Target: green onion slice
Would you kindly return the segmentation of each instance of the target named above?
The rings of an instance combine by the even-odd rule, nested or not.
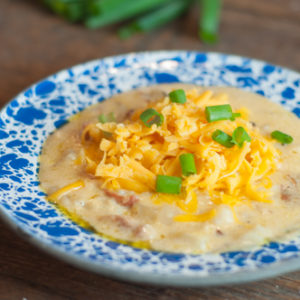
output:
[[[153,125],[151,124],[156,124],[157,126],[161,126],[164,120],[164,118],[162,114],[158,113],[155,109],[151,108],[147,109],[140,115],[141,122],[142,121],[145,125],[145,126],[150,127]]]
[[[182,89],[179,89],[175,90],[169,93],[169,95],[171,102],[184,104],[186,101],[186,95],[184,90]]]
[[[206,118],[208,122],[212,122],[222,120],[230,120],[233,116],[232,109],[230,105],[228,104],[224,104],[226,105],[207,106],[205,109]]]
[[[184,153],[186,154],[181,154],[179,157],[179,159],[181,167],[182,173],[185,176],[187,176],[198,173],[195,165],[194,155],[190,153]]]
[[[157,175],[156,182],[156,191],[161,193],[174,194],[180,194],[181,190],[182,179],[180,177],[161,175]]]
[[[98,117],[99,122],[104,123],[113,122],[117,121],[116,120],[115,116],[113,112],[110,113],[106,115],[102,114],[101,113]]]
[[[232,142],[238,146],[240,149],[243,145],[243,144],[245,141],[250,142],[251,140],[250,136],[248,134],[244,128],[240,126],[234,130],[234,131],[232,135]]]
[[[274,139],[275,139],[281,143],[282,144],[289,144],[293,142],[293,140],[292,136],[286,134],[280,131],[276,130],[271,133],[271,137]]]
[[[232,141],[232,137],[226,133],[220,130],[215,130],[212,135],[212,139],[222,145],[228,148],[230,148],[234,146],[234,143]]]
[[[231,118],[229,119],[232,121],[234,121],[237,117],[241,117],[241,113],[233,113]]]

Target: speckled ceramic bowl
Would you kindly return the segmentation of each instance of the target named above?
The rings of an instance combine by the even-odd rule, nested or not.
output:
[[[269,277],[300,268],[300,237],[286,243],[273,242],[252,251],[242,251],[217,254],[196,255],[174,254],[138,249],[125,245],[110,241],[82,228],[68,219],[46,200],[44,193],[39,189],[38,172],[38,157],[45,139],[52,132],[72,115],[90,105],[103,100],[114,94],[139,87],[161,83],[182,82],[208,86],[213,85],[233,86],[264,95],[273,101],[281,104],[299,116],[300,110],[300,77],[298,73],[260,61],[242,57],[212,53],[202,53],[183,51],[164,51],[158,52],[134,53],[97,60],[76,66],[53,75],[39,82],[17,96],[0,113],[0,211],[3,218],[32,242],[46,251],[81,268],[124,280],[164,285],[187,286],[202,286],[242,282]]]

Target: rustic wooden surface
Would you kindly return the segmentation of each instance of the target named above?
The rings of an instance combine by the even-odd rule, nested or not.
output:
[[[196,37],[197,13],[193,11],[173,24],[151,34],[137,36],[127,41],[121,42],[115,34],[115,26],[95,31],[88,31],[80,25],[70,25],[47,11],[36,1],[0,0],[0,107],[8,102],[13,96],[32,83],[63,68],[92,59],[126,52],[165,49],[188,49],[204,51],[214,51],[237,54],[265,60],[300,71],[300,0],[225,0],[221,24],[221,36],[218,45],[204,46]],[[4,224],[0,221],[0,300],[65,299],[226,299],[300,299],[300,271],[264,281],[234,286],[192,289],[188,288],[168,288],[137,285],[116,281],[77,269],[42,252],[21,239]]]

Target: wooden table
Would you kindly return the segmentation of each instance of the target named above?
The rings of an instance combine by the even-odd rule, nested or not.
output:
[[[53,15],[39,5],[38,1],[0,0],[0,107],[8,102],[13,96],[32,83],[63,68],[92,59],[126,52],[163,49],[189,49],[203,51],[215,51],[238,54],[265,60],[300,71],[300,0],[226,0],[222,16],[220,42],[216,45],[211,46],[203,45],[197,38],[197,13],[193,11],[173,24],[151,34],[138,36],[126,41],[120,41],[115,33],[115,26],[95,31],[89,31],[79,25],[71,25]],[[6,300],[17,299],[21,300],[50,299],[165,299],[300,299],[300,271],[264,281],[236,286],[202,288],[170,288],[136,285],[113,280],[77,269],[42,252],[21,239],[4,224],[0,221],[0,299]]]

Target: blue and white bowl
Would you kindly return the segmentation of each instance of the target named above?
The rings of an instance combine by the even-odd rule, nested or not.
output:
[[[65,122],[72,115],[90,105],[108,98],[114,94],[140,87],[162,83],[181,82],[207,86],[213,85],[232,86],[263,95],[275,102],[280,103],[287,109],[300,116],[300,74],[289,70],[260,61],[236,56],[213,53],[203,53],[184,51],[162,51],[158,52],[134,53],[97,60],[76,66],[53,75],[33,85],[10,102],[0,113],[0,211],[2,216],[12,227],[21,231],[26,238],[46,251],[76,266],[102,274],[124,280],[165,285],[188,286],[203,286],[242,282],[264,278],[295,270],[300,268],[300,237],[285,243],[274,242],[252,251],[244,251],[199,255],[173,254],[139,249],[107,240],[77,225],[60,213],[45,197],[39,186],[38,174],[39,162],[38,158],[43,144],[48,135]]]

